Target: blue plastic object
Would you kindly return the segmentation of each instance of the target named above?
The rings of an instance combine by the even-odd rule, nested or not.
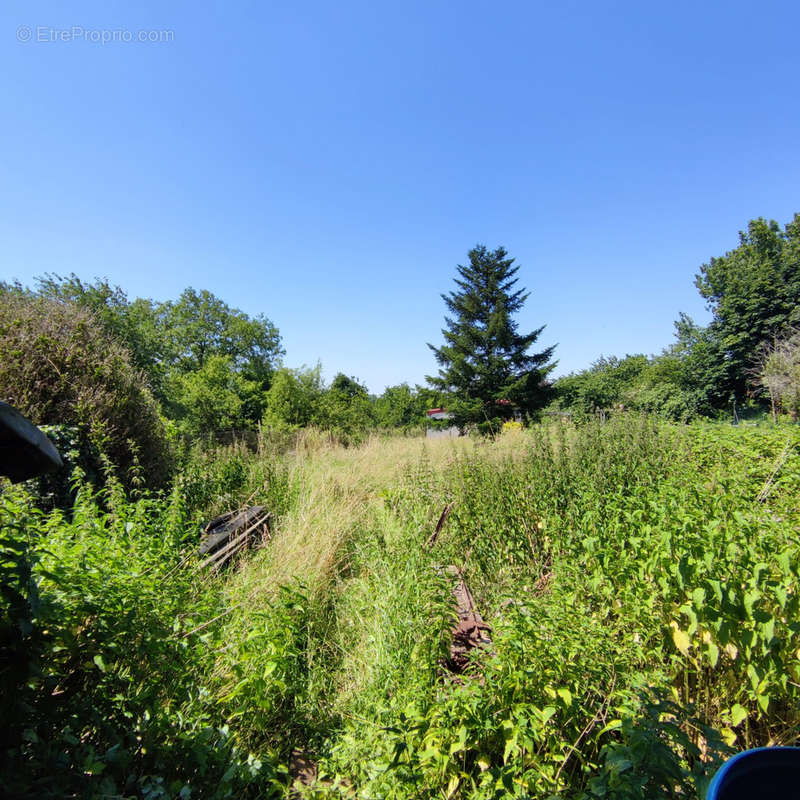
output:
[[[766,747],[744,751],[731,758],[715,773],[706,795],[706,800],[773,800],[800,800],[800,747]]]

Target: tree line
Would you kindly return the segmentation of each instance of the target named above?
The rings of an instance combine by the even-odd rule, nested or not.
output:
[[[800,411],[800,337],[796,328],[800,324],[800,213],[782,228],[777,222],[756,218],[739,235],[739,246],[701,266],[694,282],[712,315],[711,323],[703,327],[683,313],[675,323],[675,340],[657,356],[638,354],[598,359],[590,368],[564,377],[555,382],[556,407],[574,413],[583,414],[620,405],[658,414],[672,420],[687,421],[699,417],[738,417],[744,413],[769,407],[775,416],[783,411],[796,419]]]
[[[683,421],[770,405],[774,414],[800,411],[800,214],[784,227],[760,218],[750,222],[735,249],[701,266],[695,282],[713,315],[710,324],[702,327],[682,313],[676,323],[676,340],[657,356],[602,357],[587,369],[552,381],[554,346],[531,352],[545,326],[521,333],[515,318],[530,294],[516,286],[518,269],[504,248],[473,247],[465,265],[457,265],[456,290],[442,296],[446,309],[442,345],[430,345],[440,369],[425,386],[395,385],[376,397],[356,378],[339,372],[328,385],[319,366],[292,368],[283,364],[285,353],[277,326],[263,315],[249,316],[208,291],[187,288],[176,301],[129,299],[123,289],[100,279],[88,284],[76,276],[44,275],[31,289],[18,283],[0,285],[0,394],[39,424],[68,424],[124,472],[138,462],[149,476],[169,475],[176,442],[207,440],[221,431],[269,430],[283,432],[315,425],[351,442],[371,429],[424,430],[427,409],[445,406],[460,429],[496,433],[509,419],[534,420],[545,410],[581,416],[620,405]]]
[[[643,354],[599,358],[589,368],[551,382],[548,377],[557,364],[552,359],[555,347],[530,352],[545,326],[522,335],[514,318],[529,295],[524,289],[516,289],[518,268],[502,246],[491,252],[482,244],[468,252],[469,264],[457,267],[456,290],[442,297],[448,312],[441,346],[430,345],[439,364],[439,374],[427,380],[443,392],[457,426],[493,431],[512,418],[535,419],[544,410],[580,417],[614,408],[630,408],[678,421],[760,412],[768,403],[774,419],[782,411],[797,420],[800,411],[800,214],[782,228],[774,221],[756,218],[739,234],[739,246],[701,266],[694,282],[713,316],[708,326],[702,326],[683,313],[675,323],[675,341],[656,357]]]
[[[38,424],[74,427],[82,452],[95,451],[96,458],[84,458],[84,466],[106,454],[123,473],[138,461],[148,476],[168,476],[177,445],[211,440],[221,432],[267,430],[285,432],[316,424],[345,441],[354,441],[370,429],[424,430],[427,410],[442,401],[440,391],[402,383],[374,396],[355,378],[338,372],[329,384],[322,379],[321,366],[293,368],[283,365],[284,350],[278,328],[262,314],[252,317],[207,291],[187,288],[176,301],[157,302],[142,298],[130,299],[123,289],[101,278],[87,283],[74,274],[64,277],[47,273],[30,288],[17,283],[0,283],[0,394]]]

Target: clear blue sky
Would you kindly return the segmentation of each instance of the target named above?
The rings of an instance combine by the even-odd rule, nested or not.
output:
[[[796,2],[645,3],[641,2],[359,3],[5,2],[0,11],[0,278],[28,282],[45,271],[107,277],[133,296],[173,299],[187,286],[207,289],[250,314],[264,313],[281,331],[290,367],[321,360],[328,378],[341,369],[380,393],[386,384],[421,381],[436,368],[426,342],[440,343],[444,309],[440,294],[451,289],[456,266],[474,244],[504,245],[521,266],[519,282],[533,292],[518,320],[523,331],[546,324],[542,345],[558,343],[559,374],[586,367],[601,354],[654,353],[669,343],[679,310],[708,319],[692,281],[701,263],[737,245],[737,232],[759,214],[785,224],[800,207],[800,107],[798,97],[800,5]],[[169,31],[163,42],[95,41],[103,36],[136,37],[139,31]]]

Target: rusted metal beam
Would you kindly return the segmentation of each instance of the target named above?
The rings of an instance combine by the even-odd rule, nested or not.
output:
[[[457,615],[457,621],[452,630],[452,638],[449,655],[445,665],[450,672],[462,674],[470,663],[469,653],[478,648],[485,649],[492,647],[491,628],[485,621],[476,607],[474,599],[461,571],[457,566],[452,565],[445,568],[446,573],[456,578],[453,590]]]

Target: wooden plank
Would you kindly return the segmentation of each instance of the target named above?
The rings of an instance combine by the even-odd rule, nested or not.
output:
[[[221,563],[225,561],[237,551],[247,544],[248,537],[243,534],[232,540],[222,548],[217,550],[213,553],[199,565],[199,570],[213,563],[217,568]]]
[[[238,541],[236,545],[224,555],[216,559],[211,568],[212,571],[217,571],[232,559],[236,554],[247,548],[248,541],[246,537]]]
[[[455,503],[451,502],[445,506],[445,507],[441,514],[434,531],[428,540],[426,545],[430,548],[434,545]]]

